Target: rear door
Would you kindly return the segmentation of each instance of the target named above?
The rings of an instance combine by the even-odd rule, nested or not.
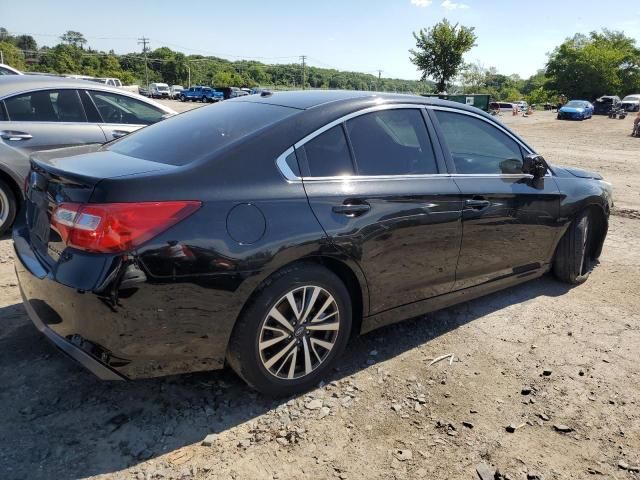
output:
[[[481,284],[505,276],[524,273],[544,266],[550,260],[561,224],[558,220],[559,204],[561,195],[552,176],[536,179],[522,172],[523,155],[531,152],[504,129],[482,116],[453,109],[434,107],[429,109],[437,121],[436,127],[455,179],[462,193],[464,202],[462,244],[454,289],[461,289]]]
[[[6,121],[0,121],[0,138],[3,143],[21,154],[24,158],[28,169],[28,156],[35,151],[78,145],[105,142],[105,136],[99,126],[89,123],[77,91],[73,89],[53,89],[35,91],[12,96],[3,100],[7,116]]]
[[[162,110],[145,102],[128,96],[106,91],[89,90],[82,92],[83,98],[89,117],[98,123],[108,141],[119,138],[140,128],[157,122],[163,119],[166,113]]]
[[[461,202],[459,189],[447,172],[441,153],[431,142],[435,135],[420,107],[409,106],[378,107],[362,111],[328,125],[297,144],[296,150],[302,170],[303,181],[312,209],[328,236],[344,253],[357,261],[366,275],[370,293],[370,314],[449,292],[453,285],[461,238]]]

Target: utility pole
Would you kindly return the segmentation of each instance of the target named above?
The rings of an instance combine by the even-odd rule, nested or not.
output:
[[[305,55],[300,56],[300,57],[302,61],[302,88],[304,91],[305,87],[306,80],[305,75],[305,65],[306,55]]]
[[[0,63],[4,64],[3,52],[4,51],[0,50]]]
[[[380,70],[377,70],[378,74],[378,81],[377,90],[380,91],[381,76],[382,70],[378,69]]]
[[[139,38],[137,43],[143,45],[143,51],[145,62],[145,72],[146,88],[148,91],[149,87],[148,66],[147,61],[147,43],[148,45],[150,39],[146,37],[142,36],[144,37]]]

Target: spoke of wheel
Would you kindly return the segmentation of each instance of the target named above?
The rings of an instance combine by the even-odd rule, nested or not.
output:
[[[299,320],[301,315],[301,311],[298,310],[297,304],[294,297],[293,292],[289,292],[286,296],[287,299],[294,314],[296,318],[296,320]]]
[[[307,330],[320,331],[337,331],[339,328],[339,322],[331,322],[329,323],[319,323],[311,324],[307,326]]]
[[[312,344],[321,346],[327,350],[331,350],[333,346],[333,344],[329,342],[321,340],[315,338],[311,338],[310,340]]]
[[[322,361],[320,356],[316,350],[315,346],[313,342],[310,342],[310,345],[312,350],[316,357],[319,363],[320,362]]]
[[[269,314],[269,316],[278,322],[288,330],[292,333],[294,331],[293,327],[282,314],[278,311],[276,307],[273,307]]]
[[[312,370],[311,359],[308,342],[306,337],[303,337],[303,348],[304,352],[305,370],[305,374],[309,374]]]
[[[267,361],[264,364],[267,369],[269,369],[288,352],[292,345],[293,346],[296,342],[295,338],[290,342],[281,350]]]
[[[288,361],[291,357],[293,354],[297,353],[297,349],[294,348],[294,349],[290,351],[281,363],[275,373],[277,375],[281,372],[285,365],[287,365]]]
[[[290,365],[289,371],[287,376],[290,379],[294,378],[296,365],[297,357],[297,348],[294,348],[292,354],[292,359]]]
[[[259,343],[259,350],[263,350],[278,343],[282,341],[288,337],[286,333],[278,337],[275,337],[266,341],[262,342]]]
[[[305,310],[300,320],[300,324],[305,323],[316,301],[321,290],[319,287],[312,287],[313,289],[311,297]],[[303,309],[304,307],[304,301],[303,303]]]
[[[334,302],[333,297],[329,296],[323,305],[311,321],[312,323],[320,320],[324,320],[324,318],[322,319],[319,318],[330,305]]]

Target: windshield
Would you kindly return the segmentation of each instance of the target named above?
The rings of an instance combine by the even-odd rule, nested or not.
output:
[[[603,103],[612,103],[613,99],[610,97],[603,97],[598,99],[597,98],[596,102]]]
[[[640,96],[630,95],[625,97],[624,97],[623,101],[640,101]]]
[[[585,102],[572,100],[573,101],[570,101],[564,106],[576,108],[580,108],[585,107]]]
[[[105,147],[108,150],[132,157],[173,165],[185,165],[211,155],[232,143],[256,132],[297,112],[297,109],[267,104],[231,101],[201,108],[173,117],[131,134]]]

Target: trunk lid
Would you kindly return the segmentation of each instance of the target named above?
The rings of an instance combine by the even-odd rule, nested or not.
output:
[[[172,166],[135,158],[108,151],[100,150],[100,146],[82,146],[39,152],[31,156],[31,170],[26,183],[25,199],[26,221],[32,248],[50,268],[57,264],[66,246],[59,233],[51,225],[51,217],[56,207],[63,203],[90,203],[92,195],[97,184],[104,179],[134,175],[174,168]]]

